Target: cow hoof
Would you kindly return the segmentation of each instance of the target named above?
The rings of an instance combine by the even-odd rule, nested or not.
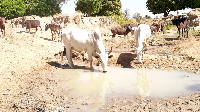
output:
[[[135,62],[135,64],[142,64],[142,62]]]
[[[103,73],[106,73],[108,71],[103,71]]]
[[[74,66],[69,66],[70,68],[74,68]]]

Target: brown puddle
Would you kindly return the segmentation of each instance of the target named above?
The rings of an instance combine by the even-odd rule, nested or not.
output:
[[[67,96],[74,99],[77,104],[76,110],[80,108],[84,111],[84,108],[94,109],[90,111],[96,111],[101,106],[105,104],[107,100],[113,97],[133,97],[137,96],[157,98],[175,97],[179,95],[187,94],[196,91],[200,91],[200,75],[190,73],[175,71],[171,71],[153,70],[145,69],[123,68],[115,68],[109,67],[107,73],[103,73],[96,68],[95,68],[93,72],[89,70],[79,69],[63,69],[58,72],[60,73],[55,74],[60,80],[60,87],[68,90]]]

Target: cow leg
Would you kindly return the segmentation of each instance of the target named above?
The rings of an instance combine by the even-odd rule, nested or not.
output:
[[[72,61],[72,52],[71,47],[66,46],[66,56],[68,60],[69,66],[71,68],[75,67],[74,66],[73,62]]]
[[[180,28],[178,28],[179,38],[180,36]]]
[[[60,36],[60,32],[58,30],[56,31],[58,34],[58,40]],[[59,43],[59,40],[58,41]]]
[[[90,68],[93,68],[92,63],[93,59],[92,58],[92,51],[91,53],[88,49],[87,54],[88,52],[88,57],[90,64]]]
[[[52,31],[53,39],[56,40],[56,32],[54,31]]]
[[[113,34],[112,37],[115,37],[116,34]]]
[[[41,30],[42,32],[42,27],[40,26],[39,26]]]
[[[53,42],[53,33],[51,29],[52,39]]]
[[[184,33],[183,29],[184,31],[184,28],[182,28],[182,37],[184,37],[183,33],[184,35]]]

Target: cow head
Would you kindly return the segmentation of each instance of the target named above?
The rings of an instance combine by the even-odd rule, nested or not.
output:
[[[95,59],[96,57],[98,61],[102,63],[102,67],[103,69],[104,67],[103,72],[107,72],[107,64],[108,58],[112,58],[114,56],[109,54],[112,52],[112,46],[110,51],[108,51],[105,49],[106,52],[101,54],[100,54],[96,52]]]
[[[125,26],[126,31],[126,35],[130,32],[132,31],[132,27],[130,26]]]
[[[101,64],[103,69],[103,72],[107,72],[107,66],[108,58],[108,54],[110,54],[112,50],[111,48],[111,51],[108,53],[107,53],[103,43],[102,40],[101,33],[99,29],[95,29],[94,32],[94,37],[96,40],[97,47],[96,52],[98,58],[99,56],[98,60],[103,64]]]
[[[49,24],[46,24],[45,27],[45,31],[47,31],[49,27]]]

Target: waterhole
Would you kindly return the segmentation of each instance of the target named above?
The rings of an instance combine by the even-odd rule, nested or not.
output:
[[[91,108],[94,109],[92,106],[97,106],[105,104],[107,99],[114,97],[133,97],[137,96],[146,97],[158,98],[173,97],[180,95],[188,94],[195,91],[200,91],[200,75],[196,74],[189,73],[177,71],[173,71],[153,70],[143,68],[139,69],[129,68],[115,68],[109,67],[107,73],[103,73],[96,67],[93,71],[85,69],[61,69],[58,73],[54,74],[59,78],[60,82],[60,87],[67,90],[67,96],[77,100],[77,104],[81,104],[78,107],[91,104]]]

